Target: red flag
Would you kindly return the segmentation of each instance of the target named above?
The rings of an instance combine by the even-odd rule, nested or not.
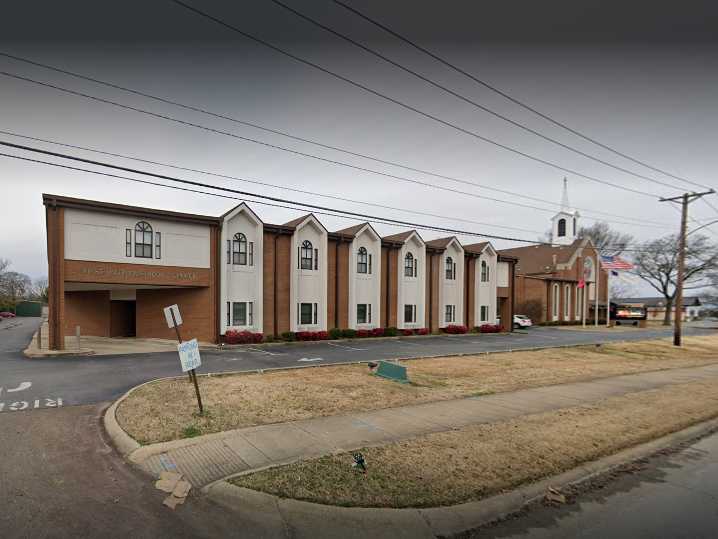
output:
[[[579,280],[577,287],[580,289],[584,288],[585,286],[585,281],[586,280],[583,279]]]

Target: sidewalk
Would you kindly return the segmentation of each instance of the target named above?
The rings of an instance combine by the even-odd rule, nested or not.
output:
[[[342,452],[372,445],[380,445],[431,433],[456,429],[473,424],[498,422],[523,415],[588,404],[607,398],[666,386],[718,377],[718,363],[706,366],[624,375],[583,382],[541,387],[512,392],[394,408],[239,429],[200,437],[140,447],[130,455],[130,459],[157,477],[162,470],[170,469],[179,471],[198,489],[230,476],[337,452]]]

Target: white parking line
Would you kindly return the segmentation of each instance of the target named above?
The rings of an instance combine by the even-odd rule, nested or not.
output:
[[[349,346],[334,344],[336,343],[327,342],[326,344],[330,346],[334,346],[335,347],[352,351],[366,351],[367,349],[358,348],[350,347]]]
[[[313,362],[320,361],[324,358],[302,358],[297,360],[299,362]]]
[[[265,350],[254,348],[249,348],[249,346],[246,350],[257,353],[261,353],[263,354],[275,356],[276,355],[286,355],[286,354],[274,352],[270,352]]]

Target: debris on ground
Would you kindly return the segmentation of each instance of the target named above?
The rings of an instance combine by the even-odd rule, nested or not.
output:
[[[183,504],[191,488],[191,484],[183,478],[182,474],[176,472],[162,471],[159,479],[155,483],[156,488],[170,494],[163,501],[163,505],[175,510],[177,505]]]
[[[565,495],[563,494],[557,489],[553,487],[548,487],[545,497],[545,501],[551,503],[566,504],[567,500]]]

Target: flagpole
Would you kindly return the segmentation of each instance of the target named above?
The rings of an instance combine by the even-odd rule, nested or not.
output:
[[[610,281],[612,270],[607,270],[607,288],[606,292],[607,300],[607,316],[606,327],[610,329]]]

